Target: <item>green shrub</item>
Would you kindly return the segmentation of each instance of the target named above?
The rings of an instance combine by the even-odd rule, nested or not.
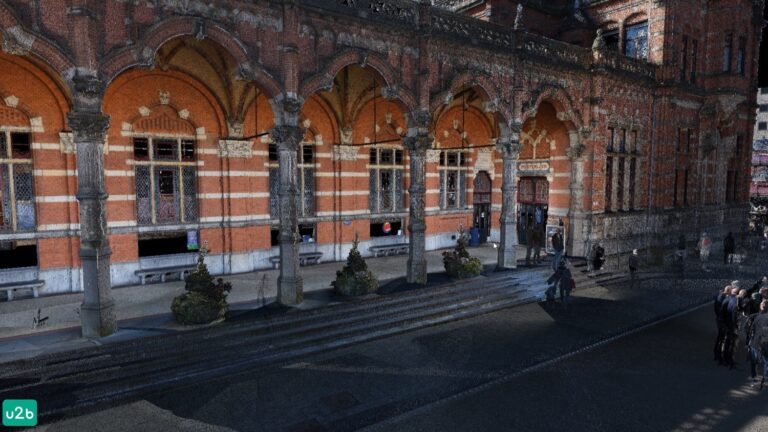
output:
[[[336,293],[346,296],[359,296],[369,294],[375,292],[378,288],[378,281],[374,274],[369,270],[365,261],[359,252],[358,248],[359,242],[357,234],[348,257],[347,262],[342,270],[337,271],[336,279],[332,284]]]
[[[231,289],[231,284],[218,277],[215,283],[204,262],[206,250],[205,246],[201,251],[198,260],[197,270],[189,274],[185,282],[185,288],[187,292],[174,298],[171,308],[175,320],[184,325],[201,324],[207,324],[223,317],[228,309],[226,298]]]
[[[467,249],[468,241],[468,237],[463,228],[459,228],[457,239],[457,244],[454,250],[443,252],[443,261],[446,272],[453,278],[462,279],[473,277],[479,275],[483,270],[482,262],[479,259],[471,257]]]

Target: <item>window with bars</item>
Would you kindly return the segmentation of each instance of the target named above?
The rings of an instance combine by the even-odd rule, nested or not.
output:
[[[738,50],[737,48],[736,59],[735,72],[740,75],[744,75],[745,71],[745,61],[746,41],[746,37],[739,37]]]
[[[683,35],[682,38],[681,54],[680,71],[680,81],[686,81],[688,69],[688,36]]]
[[[731,72],[731,62],[733,43],[733,34],[726,34],[723,44],[722,61],[722,68],[723,72]]]
[[[133,138],[133,145],[135,172],[137,220],[139,225],[197,222],[198,217],[195,150],[195,139],[147,136]]]
[[[638,131],[634,129],[608,127],[608,133],[607,154],[605,168],[605,212],[620,211],[629,211],[635,209],[639,204],[636,197],[638,181],[638,158],[641,153]],[[680,150],[682,144],[682,131],[678,129],[678,137],[675,143],[676,149]]]
[[[36,228],[33,183],[34,183],[31,154],[31,137],[29,133],[4,131],[0,129],[0,231],[32,231]]]
[[[440,187],[440,209],[456,209],[465,208],[466,204],[466,172],[468,168],[468,154],[461,151],[442,151],[440,154],[439,169]]]
[[[298,210],[298,217],[310,217],[315,215],[315,151],[313,142],[303,142],[299,148],[298,161],[298,173],[297,186],[300,198],[300,204]],[[279,155],[276,143],[270,143],[268,149],[269,176],[270,198],[270,215],[271,219],[278,219],[280,206],[279,195]]]
[[[369,149],[369,209],[372,214],[399,212],[404,210],[404,176],[403,153],[402,149],[374,147]]]
[[[627,26],[625,30],[625,54],[626,56],[638,59],[647,59],[648,53],[648,24],[647,20],[642,22]]]
[[[611,51],[619,51],[619,29],[608,29],[603,32],[603,38],[605,42],[607,49]]]
[[[690,77],[690,81],[693,85],[696,83],[697,67],[698,42],[697,39],[692,40],[691,53]]]
[[[613,168],[614,158],[609,156],[606,160],[605,179],[605,211],[612,211],[613,207]]]

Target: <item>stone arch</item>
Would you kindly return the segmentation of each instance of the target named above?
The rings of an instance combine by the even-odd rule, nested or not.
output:
[[[563,88],[549,85],[540,87],[532,93],[531,98],[523,106],[521,116],[521,124],[535,117],[538,110],[543,102],[549,103],[555,107],[558,119],[564,123],[569,131],[580,131],[583,127],[583,122],[581,118],[581,113],[572,101],[572,99]]]
[[[100,73],[109,83],[122,72],[133,67],[147,67],[153,65],[155,56],[160,48],[167,42],[178,37],[193,36],[198,39],[209,39],[218,45],[233,58],[238,66],[237,72],[241,78],[254,81],[261,88],[272,98],[282,93],[282,85],[263,68],[253,64],[250,60],[252,56],[248,48],[238,37],[221,27],[209,21],[187,17],[176,17],[157,23],[135,47],[122,50],[105,59],[100,69]]]
[[[374,69],[384,80],[387,86],[382,92],[389,99],[397,99],[403,104],[406,111],[413,111],[418,105],[416,99],[410,91],[399,84],[398,75],[388,62],[377,54],[357,49],[347,49],[335,56],[321,72],[305,80],[300,87],[299,96],[305,100],[312,94],[322,90],[326,90],[331,87],[336,76],[344,67],[355,64]]]
[[[640,11],[631,14],[622,20],[623,25],[630,25],[638,23],[644,21],[648,21],[648,16],[644,11]]]
[[[2,36],[2,50],[10,54],[23,56],[30,55],[43,62],[55,70],[60,76],[64,76],[75,67],[74,63],[70,60],[71,56],[51,41],[41,35],[26,30],[21,21],[10,7],[4,3],[0,3],[0,36]]]

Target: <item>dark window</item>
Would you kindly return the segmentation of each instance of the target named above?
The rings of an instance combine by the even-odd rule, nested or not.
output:
[[[0,269],[22,268],[27,267],[34,267],[38,265],[37,248],[36,244],[28,245],[23,245],[16,241],[0,241]]]
[[[688,169],[685,169],[684,172],[683,196],[683,203],[686,207],[688,204],[688,185],[689,173]]]
[[[377,163],[377,158],[378,150],[375,148],[371,148],[369,151],[369,163],[372,165],[376,165]]]
[[[31,157],[31,150],[30,146],[31,142],[30,135],[29,133],[11,133],[12,154],[11,157],[18,159],[27,158]]]
[[[159,193],[163,195],[174,195],[174,188],[175,170],[159,170]]]
[[[676,151],[680,152],[683,148],[683,129],[679,128],[678,129],[678,138],[676,141]]]
[[[614,128],[610,127],[608,129],[608,140],[607,151],[609,152],[613,152],[614,150],[615,131]]]
[[[626,131],[625,129],[621,129],[621,138],[619,151],[623,153],[626,152]]]
[[[182,160],[187,161],[193,161],[195,157],[195,149],[194,142],[189,140],[182,140],[181,144],[182,148]]]
[[[138,249],[139,257],[159,256],[185,253],[189,252],[187,245],[187,236],[186,232],[172,232],[168,233],[152,233],[140,234],[138,242]]]
[[[744,139],[743,135],[739,134],[737,134],[736,139],[735,153],[740,155],[743,145]]]
[[[758,125],[758,130],[764,130],[768,129],[768,123],[766,122],[759,122]]]
[[[396,150],[395,153],[395,164],[398,165],[402,165],[403,161],[403,151],[401,150]]]
[[[680,80],[685,81],[687,77],[687,71],[688,49],[688,37],[683,35],[682,40],[681,52],[680,75]]]
[[[695,84],[696,81],[697,65],[698,41],[695,38],[692,42],[691,53],[690,79],[690,82]]]
[[[633,58],[642,59],[646,59],[648,55],[648,24],[647,21],[635,24],[626,27],[625,34],[625,55]]]
[[[768,112],[768,104],[760,104],[759,107],[759,112]],[[762,92],[762,89],[761,90]]]
[[[608,30],[604,31],[603,36],[607,49],[613,51],[619,51],[619,33],[618,29],[614,30]]]
[[[393,164],[393,151],[389,149],[381,149],[379,157],[380,158],[379,163],[381,165],[389,165]]]
[[[279,244],[279,228],[272,228],[270,231],[271,246],[278,246]]]
[[[617,200],[616,207],[619,209],[623,209],[624,205],[625,193],[625,178],[626,158],[621,157],[618,161],[617,188]]]
[[[746,41],[746,37],[739,37],[739,41],[736,59],[736,73],[740,75],[744,75],[745,69],[745,59]]]
[[[271,162],[277,162],[278,160],[278,156],[277,145],[271,142],[268,146],[268,160]]]
[[[680,175],[679,169],[675,169],[674,183],[673,186],[673,206],[676,207],[678,206],[678,182]]]
[[[731,72],[731,62],[733,39],[733,34],[728,34],[725,38],[723,46],[722,63],[722,70],[725,72]]]
[[[634,157],[630,161],[630,174],[629,197],[629,209],[633,209],[637,206],[635,193],[636,187],[636,177],[637,161]]]
[[[149,159],[149,140],[146,138],[133,138],[134,155],[134,159],[142,161]]]
[[[606,161],[605,182],[605,211],[610,212],[612,209],[613,175],[613,157],[608,157]]]
[[[155,154],[155,159],[162,160],[178,160],[177,151],[177,141],[173,140],[166,140],[158,139],[154,140]]]
[[[447,155],[447,165],[450,166],[459,166],[459,154],[455,152],[448,152]]]
[[[398,220],[396,221],[374,222],[370,222],[370,238],[379,237],[396,236],[401,233],[402,227],[402,221]],[[385,223],[389,223],[390,232],[385,232],[384,227]]]
[[[313,155],[314,149],[312,145],[311,144],[309,145],[303,145],[302,148],[302,159],[301,159],[304,164],[311,164],[313,161]]]
[[[760,94],[768,94],[768,87],[763,87],[761,88],[760,89]]]
[[[299,227],[299,235],[302,241],[303,242],[307,243],[316,241],[315,232],[315,224],[299,224],[298,229]]]

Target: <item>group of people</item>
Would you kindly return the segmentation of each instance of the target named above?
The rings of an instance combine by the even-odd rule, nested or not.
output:
[[[734,281],[725,287],[716,297],[714,301],[714,309],[717,327],[717,336],[714,348],[714,360],[721,365],[734,369],[735,363],[734,358],[738,340],[742,338],[750,365],[750,375],[754,385],[757,385],[757,374],[758,366],[762,365],[760,388],[763,388],[768,369],[768,275],[764,277],[750,288],[742,288],[739,281]]]

